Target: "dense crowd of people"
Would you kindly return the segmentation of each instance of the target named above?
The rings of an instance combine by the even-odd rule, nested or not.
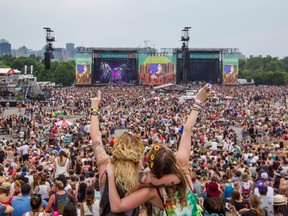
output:
[[[139,215],[206,215],[283,216],[287,215],[288,177],[288,152],[287,148],[288,132],[288,86],[222,86],[216,85],[211,88],[194,85],[189,87],[195,95],[185,95],[186,88],[179,86],[172,86],[156,90],[150,87],[138,86],[116,86],[51,88],[53,97],[46,101],[28,101],[18,105],[17,111],[11,115],[6,114],[8,107],[1,107],[1,130],[4,135],[0,147],[0,214],[17,216],[30,215]],[[118,137],[120,131],[125,133]]]

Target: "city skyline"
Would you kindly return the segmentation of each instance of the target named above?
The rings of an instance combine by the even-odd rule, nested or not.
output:
[[[286,11],[288,7],[288,2],[284,0],[273,1],[267,0],[256,0],[252,1],[246,0],[239,1],[221,0],[217,1],[209,0],[202,1],[198,0],[184,1],[160,0],[156,1],[148,0],[144,2],[132,0],[100,0],[96,1],[88,0],[79,1],[75,0],[64,0],[60,1],[52,0],[44,0],[40,2],[36,0],[23,1],[17,0],[3,1],[0,6],[5,9],[0,15],[2,21],[9,16],[9,22],[3,22],[0,38],[8,40],[12,45],[12,49],[17,49],[25,45],[28,49],[39,50],[45,45],[45,32],[43,27],[49,27],[54,30],[56,41],[54,45],[57,48],[65,48],[65,44],[70,42],[75,44],[75,47],[81,46],[88,47],[143,47],[146,40],[148,46],[158,48],[174,48],[181,47],[181,30],[186,26],[191,26],[189,48],[239,48],[242,53],[247,56],[268,55],[280,57],[288,56],[288,44],[284,42],[288,39],[288,29],[284,28],[288,19]]]

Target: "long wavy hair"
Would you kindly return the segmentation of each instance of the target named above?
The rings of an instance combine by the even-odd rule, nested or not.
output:
[[[252,212],[258,216],[264,216],[266,215],[264,210],[261,208],[260,207],[261,202],[260,198],[256,195],[252,194],[254,195],[251,195],[249,201],[250,207]]]
[[[118,139],[112,150],[113,156],[111,161],[115,166],[115,175],[116,185],[127,192],[129,192],[138,185],[138,174],[140,170],[139,162],[142,159],[143,147],[141,140],[133,135],[125,131]]]
[[[148,158],[148,163],[152,174],[158,179],[168,174],[175,174],[180,179],[180,183],[176,185],[171,186],[167,186],[165,187],[169,202],[171,201],[172,203],[176,200],[174,195],[177,191],[178,192],[178,196],[182,207],[183,208],[187,205],[186,192],[187,187],[186,183],[185,174],[184,170],[181,169],[172,151],[168,148],[166,146],[157,144],[157,145],[152,146],[152,148],[149,153]]]

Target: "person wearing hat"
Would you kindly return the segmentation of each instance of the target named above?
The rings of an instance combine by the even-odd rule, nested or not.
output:
[[[274,215],[277,216],[283,216],[287,215],[288,211],[287,201],[287,197],[284,195],[283,195],[278,194],[274,196],[274,200],[273,204],[274,208]]]
[[[205,187],[206,193],[206,197],[204,200],[203,206],[206,213],[207,212],[209,214],[213,214],[213,213],[226,215],[225,214],[225,209],[226,201],[224,197],[222,195],[221,197],[222,191],[219,190],[219,186],[217,182],[213,181],[206,183]]]
[[[250,182],[248,172],[247,174],[246,172],[242,174],[242,181],[241,183],[242,195],[244,199],[249,199],[251,192],[253,189],[253,184]]]
[[[260,207],[267,211],[267,216],[273,216],[274,214],[274,210],[272,205],[274,200],[274,193],[272,196],[268,194],[268,189],[267,185],[263,182],[260,182],[257,186],[260,197],[259,195],[261,202]],[[256,193],[255,195],[257,195]]]
[[[6,205],[10,205],[11,203],[11,201],[13,197],[10,195],[11,183],[7,181],[5,181],[1,184],[0,189],[0,203]]]
[[[280,179],[279,189],[288,189],[288,186],[286,180],[288,178],[288,174],[287,170],[281,170],[280,173],[281,178]]]
[[[267,173],[265,172],[264,172],[260,174],[261,178],[262,179],[258,181],[257,180],[256,185],[260,185],[258,184],[263,183],[266,185],[267,189],[267,196],[271,199],[269,200],[273,200],[274,194],[274,189],[266,184],[265,182],[268,181],[269,178]],[[254,194],[260,197],[260,195],[259,188],[257,187],[255,187],[254,192]]]

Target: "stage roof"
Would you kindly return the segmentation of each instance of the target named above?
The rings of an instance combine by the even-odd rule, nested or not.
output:
[[[150,47],[143,48],[137,47],[92,47],[88,48],[82,47],[77,47],[75,52],[82,53],[89,52],[87,53],[94,52],[141,52],[145,53],[145,51],[149,53],[149,52],[156,52],[161,53],[161,50],[165,50],[168,49],[168,48],[164,48],[156,49]],[[189,48],[189,52],[215,52],[234,53],[239,53],[239,48]],[[170,49],[168,50],[173,50],[179,52],[181,52],[181,48],[169,48]]]

